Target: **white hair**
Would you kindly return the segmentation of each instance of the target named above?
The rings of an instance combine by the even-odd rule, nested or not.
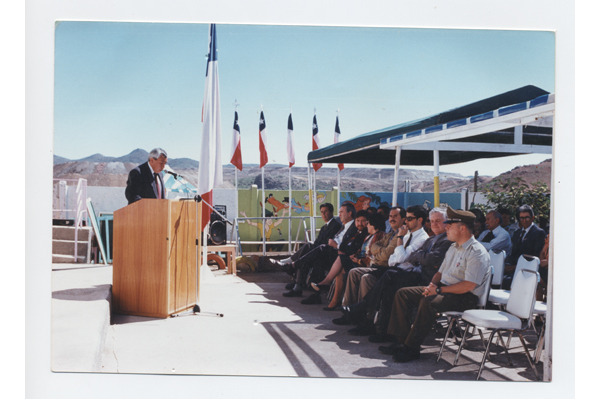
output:
[[[161,148],[155,148],[150,152],[148,156],[148,160],[153,159],[155,160],[162,156],[163,156],[168,159],[166,151]]]
[[[442,215],[445,222],[447,219],[447,209],[445,208],[435,207],[437,208],[433,208],[429,213],[430,218],[433,213],[438,213]]]

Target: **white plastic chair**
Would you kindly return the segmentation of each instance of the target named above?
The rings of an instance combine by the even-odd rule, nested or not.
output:
[[[527,356],[528,361],[537,379],[540,380],[522,335],[522,331],[526,330],[531,324],[533,317],[536,290],[539,279],[539,273],[527,269],[523,269],[515,273],[511,289],[511,293],[506,306],[506,311],[488,310],[468,310],[463,313],[462,321],[479,329],[491,329],[492,331],[489,337],[479,370],[477,377],[479,380],[495,334],[502,331],[508,331],[517,333]],[[512,362],[509,355],[508,349],[499,333],[498,335],[506,353],[510,365],[512,366]],[[464,337],[458,350],[457,356],[459,356],[467,337]]]
[[[518,271],[525,269],[537,272],[539,268],[540,260],[534,256],[522,255],[518,260],[515,271],[515,276],[520,272]],[[510,290],[498,289],[491,289],[489,296],[489,301],[494,304],[504,307],[508,302],[509,297],[512,289],[512,285]],[[513,281],[514,284],[514,278]]]
[[[504,273],[505,262],[506,254],[504,250],[496,254],[493,250],[489,250],[490,263],[493,267],[495,272],[491,284],[494,287],[501,286]]]
[[[533,316],[541,316],[543,320],[543,324],[541,329],[538,335],[538,340],[536,345],[536,349],[534,355],[534,363],[537,364],[541,357],[541,353],[543,348],[545,335],[546,317],[547,304],[544,302],[536,301],[534,305]]]
[[[453,311],[442,312],[442,316],[447,318],[448,324],[447,330],[438,355],[437,362],[441,359],[442,354],[450,332],[454,324],[458,322],[461,318],[464,312]],[[479,299],[478,305],[477,305],[479,309],[484,309],[486,305],[490,291],[491,283],[493,279],[494,273],[494,266],[490,266],[490,270],[484,284],[484,292]],[[454,364],[456,364],[458,357],[455,360]],[[465,331],[466,336],[467,331]]]

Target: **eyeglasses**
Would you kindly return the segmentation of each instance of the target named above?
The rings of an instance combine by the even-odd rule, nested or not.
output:
[[[414,217],[408,216],[404,219],[407,221],[411,221],[418,218]]]
[[[523,217],[519,217],[518,219],[522,220],[531,219],[531,216],[527,216]]]

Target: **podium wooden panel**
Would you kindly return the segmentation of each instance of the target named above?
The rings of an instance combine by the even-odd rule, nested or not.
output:
[[[113,308],[115,313],[164,318],[193,307],[196,303],[196,263],[197,249],[196,238],[198,234],[196,220],[201,221],[201,207],[193,201],[175,201],[163,199],[143,199],[114,212],[113,233],[113,279],[112,296]]]

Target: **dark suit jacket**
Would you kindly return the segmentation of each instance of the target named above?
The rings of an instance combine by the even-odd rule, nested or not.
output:
[[[143,198],[158,198],[158,193],[154,177],[154,173],[147,162],[133,169],[129,172],[125,194],[129,204],[137,201]],[[165,198],[164,182],[160,173],[158,174],[162,188],[162,193],[161,197]]]
[[[423,283],[428,284],[431,280],[433,276],[437,273],[452,242],[447,237],[446,231],[439,237],[431,247],[431,244],[436,236],[429,237],[423,244],[420,249],[412,253],[407,260],[409,262],[416,266],[421,266],[421,274],[423,279]]]
[[[340,223],[333,217],[330,222],[326,225],[322,227],[316,239],[313,244],[315,247],[322,244],[327,244],[329,240],[333,238],[342,227]]]
[[[361,242],[360,238],[360,234],[354,222],[353,222],[344,235],[341,243],[338,247],[338,251],[340,251],[347,255],[354,254],[359,249],[367,235],[366,228],[363,233]],[[358,248],[356,246],[358,242]],[[342,226],[340,229],[344,228]]]
[[[512,238],[512,248],[510,256],[507,259],[506,263],[510,265],[516,265],[518,260],[521,255],[527,255],[539,257],[541,251],[545,243],[546,233],[536,225],[532,224],[531,228],[523,239],[522,243],[519,243],[520,236],[523,229],[518,229],[514,234]]]

